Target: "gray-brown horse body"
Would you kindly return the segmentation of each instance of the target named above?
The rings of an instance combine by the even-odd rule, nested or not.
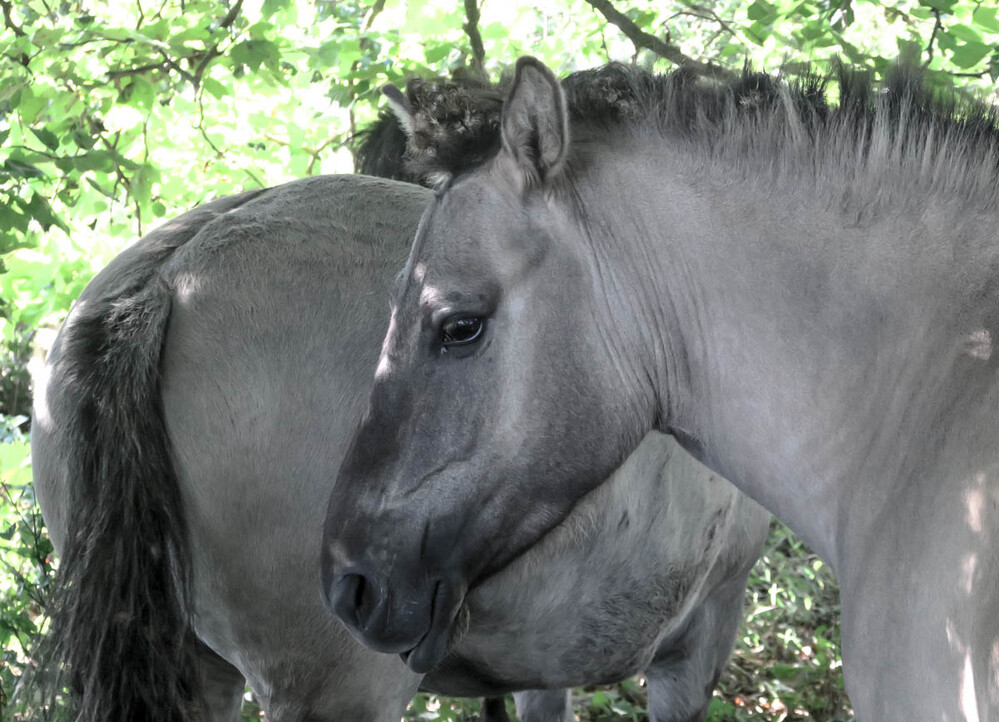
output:
[[[502,148],[486,162],[456,175],[427,211],[395,302],[369,410],[334,488],[331,508],[356,510],[327,521],[325,572],[333,605],[348,624],[364,623],[368,642],[407,650],[412,668],[431,666],[447,647],[447,629],[464,593],[542,536],[653,428],[671,432],[700,459],[776,513],[836,569],[842,588],[843,650],[847,689],[860,719],[999,720],[999,352],[999,134],[995,115],[969,106],[953,113],[902,74],[882,92],[846,73],[840,85],[841,109],[827,108],[815,83],[799,91],[756,75],[731,88],[700,86],[684,73],[659,78],[617,66],[569,77],[561,86],[541,64],[524,59],[501,118]],[[343,601],[342,589],[363,586],[388,594],[361,610]],[[384,521],[364,530],[371,547],[356,544],[375,507]],[[380,613],[379,606],[408,605],[408,619]],[[406,551],[423,538],[420,559]]]
[[[167,223],[121,254],[82,294],[54,347],[36,397],[33,453],[36,487],[53,540],[63,558],[75,537],[93,544],[94,564],[114,564],[111,542],[85,527],[72,536],[67,525],[95,525],[162,481],[143,476],[158,442],[129,427],[110,430],[118,446],[95,440],[84,415],[99,383],[114,391],[133,388],[129,353],[143,357],[147,374],[163,373],[150,398],[131,391],[116,423],[162,415],[180,497],[173,525],[186,524],[193,638],[185,643],[207,693],[199,719],[235,720],[246,679],[262,701],[269,720],[396,720],[422,680],[395,655],[378,654],[358,645],[324,607],[318,584],[320,537],[330,486],[367,401],[385,327],[384,312],[393,278],[403,264],[420,215],[433,194],[417,186],[357,176],[330,176],[215,201]],[[481,695],[538,687],[553,688],[620,678],[648,669],[654,718],[688,720],[702,716],[738,625],[745,578],[766,533],[767,515],[689,457],[664,435],[653,434],[613,480],[584,500],[559,528],[467,599],[468,631],[425,685],[454,694]],[[106,674],[110,697],[90,696],[82,719],[187,719],[164,707],[140,712],[117,698],[142,660],[110,658],[109,667],[88,669],[102,648],[75,656],[83,680]],[[148,539],[144,521],[130,538],[116,540],[125,566],[96,567],[72,577],[71,596],[113,589],[112,600],[125,599],[152,582],[130,576],[135,556],[167,547],[163,539]],[[83,599],[75,622],[108,638],[129,633],[122,616],[143,635],[151,609],[90,605]],[[564,692],[518,695],[523,720],[571,720]],[[110,459],[134,448],[136,459],[130,475],[86,477],[88,448]],[[108,326],[118,337],[86,356],[94,330]],[[172,591],[144,603],[167,606]],[[126,534],[121,523],[107,533]]]

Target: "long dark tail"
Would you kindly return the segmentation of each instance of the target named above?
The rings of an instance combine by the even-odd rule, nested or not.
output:
[[[160,363],[173,294],[162,276],[163,263],[206,224],[267,191],[253,191],[204,205],[164,225],[117,259],[92,282],[74,308],[53,349],[46,399],[52,424],[60,436],[41,450],[67,477],[66,535],[56,587],[47,609],[52,620],[51,631],[36,654],[40,670],[26,687],[26,699],[43,705],[48,719],[64,717],[64,700],[71,697],[77,722],[147,721],[182,722],[195,717],[202,698],[190,623],[191,552],[181,493],[172,461],[162,402]]]
[[[186,721],[199,695],[197,669],[186,637],[189,631],[189,581],[191,562],[182,503],[169,449],[161,401],[159,366],[162,343],[170,308],[170,293],[156,277],[147,283],[142,279],[113,296],[80,304],[62,333],[62,382],[71,385],[75,418],[67,421],[75,436],[70,452],[72,477],[67,536],[56,590],[50,606],[52,629],[43,665],[50,674],[46,691],[50,703],[68,687],[80,722],[131,720]]]

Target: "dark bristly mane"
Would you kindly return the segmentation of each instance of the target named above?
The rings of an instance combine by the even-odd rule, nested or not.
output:
[[[951,193],[989,205],[999,202],[999,115],[994,107],[931,88],[920,69],[897,65],[879,85],[868,72],[839,66],[829,77],[811,73],[793,81],[747,69],[731,85],[702,80],[684,68],[661,76],[619,63],[572,74],[563,79],[573,139],[602,139],[650,144],[664,138],[690,142],[708,162],[723,161],[725,172],[768,167],[797,186],[802,176],[812,175],[816,190],[829,189],[829,179],[847,179],[855,197],[863,197],[896,177],[915,190]],[[499,148],[498,103],[434,84],[430,92],[417,80],[407,86],[407,96],[426,130],[406,163],[423,177],[447,178],[471,170],[495,155]],[[888,191],[880,189],[872,195],[881,199]],[[832,105],[826,98],[838,94],[838,103]]]
[[[355,172],[433,186],[440,185],[447,175],[480,165],[499,150],[499,117],[509,80],[505,79],[494,85],[487,85],[470,78],[449,81],[412,78],[408,81],[406,93],[416,112],[413,122],[412,137],[407,138],[406,132],[392,111],[383,110],[377,119],[354,136]]]
[[[430,82],[412,79],[407,84],[406,92],[414,111],[412,133],[406,155],[406,167],[416,177],[430,185],[440,185],[446,175],[454,175],[482,164],[498,152],[500,141],[500,115],[509,79],[493,87],[469,82]]]
[[[379,114],[378,118],[353,136],[350,144],[353,151],[356,173],[409,182],[419,182],[405,167],[403,158],[407,147],[407,137],[404,129],[391,111],[383,108]]]

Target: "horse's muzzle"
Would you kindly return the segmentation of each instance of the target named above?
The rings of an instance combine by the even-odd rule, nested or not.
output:
[[[375,572],[364,566],[354,565],[341,571],[324,591],[329,607],[360,643],[379,652],[400,654],[412,671],[425,674],[442,660],[450,648],[452,623],[464,597],[460,589],[435,579],[419,590],[406,589],[406,593],[393,594],[390,585]]]

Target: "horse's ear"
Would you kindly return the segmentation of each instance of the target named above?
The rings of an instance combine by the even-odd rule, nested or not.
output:
[[[397,87],[390,83],[382,86],[381,91],[386,98],[392,111],[400,125],[405,132],[407,137],[412,137],[414,126],[414,112],[411,103],[404,93]]]
[[[514,82],[502,110],[501,129],[503,149],[531,176],[543,181],[555,174],[566,158],[569,141],[568,121],[563,91],[557,78],[543,63],[531,57],[522,57],[517,61]]]

